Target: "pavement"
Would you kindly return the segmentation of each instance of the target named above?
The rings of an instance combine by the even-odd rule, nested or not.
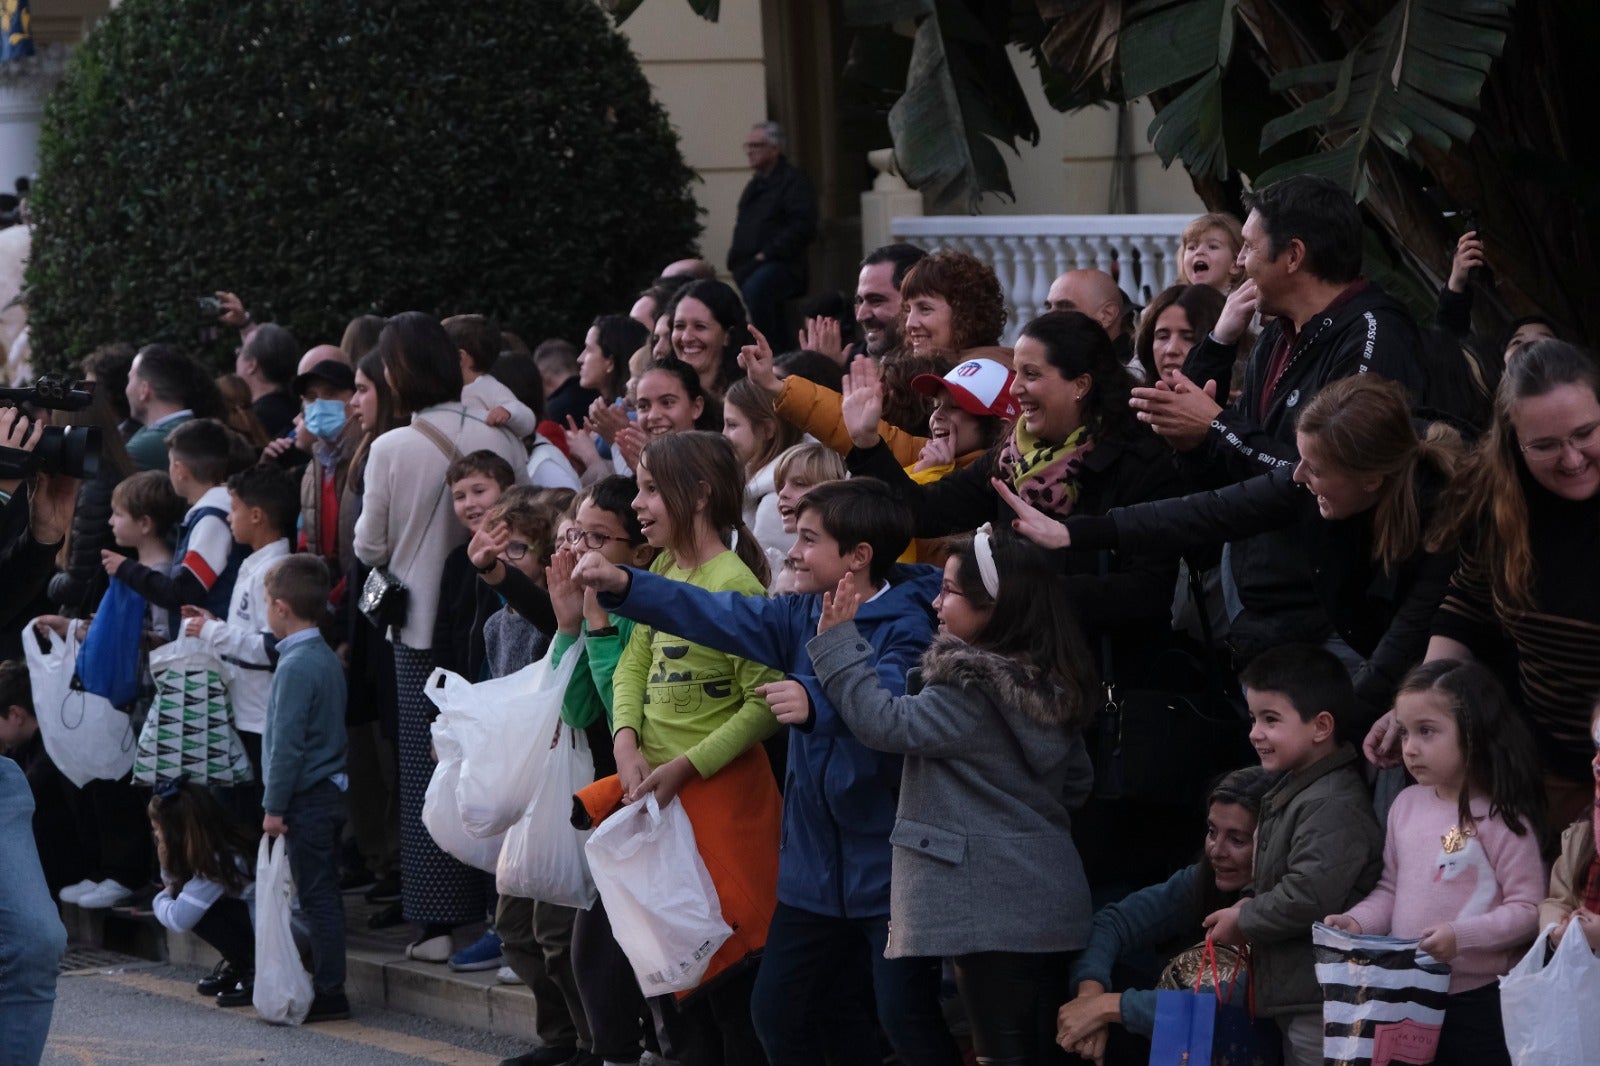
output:
[[[194,991],[194,983],[208,971],[204,966],[155,963],[128,958],[123,961],[64,973],[59,980],[51,1034],[43,1059],[44,1066],[224,1066],[237,1063],[312,1063],[336,1066],[412,1066],[419,1063],[442,1063],[457,1066],[495,1066],[501,1058],[525,1052],[530,1046],[522,1040],[367,1003],[356,1003],[352,1019],[299,1027],[267,1026],[250,1008],[224,1009]]]

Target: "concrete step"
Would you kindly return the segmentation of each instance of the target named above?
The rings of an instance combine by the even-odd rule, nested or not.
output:
[[[533,996],[525,986],[498,984],[493,970],[457,974],[446,965],[405,959],[405,947],[415,928],[407,924],[377,931],[366,928],[369,915],[381,909],[355,896],[345,897],[347,928],[347,994],[355,1006],[380,1006],[536,1043]],[[109,950],[150,960],[213,967],[220,957],[198,936],[167,931],[152,918],[137,918],[106,910],[87,910],[63,903],[60,910],[73,948]],[[480,924],[458,930],[456,947],[464,947],[477,939],[485,927]]]

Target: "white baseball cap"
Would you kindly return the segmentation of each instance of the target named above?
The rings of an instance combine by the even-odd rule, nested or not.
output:
[[[911,388],[923,396],[935,396],[941,389],[947,390],[960,408],[976,416],[991,416],[1009,419],[1016,417],[1020,409],[1018,402],[1009,392],[1015,374],[999,362],[981,357],[962,362],[942,377],[931,374],[921,374],[912,379]]]

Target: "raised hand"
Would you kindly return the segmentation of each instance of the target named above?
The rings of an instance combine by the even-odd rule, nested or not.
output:
[[[593,436],[595,430],[592,421],[586,421],[581,427],[570,414],[566,426],[569,458],[578,466],[580,473],[585,473],[593,467],[603,462],[594,443]]]
[[[913,467],[913,471],[921,471],[936,467],[953,465],[956,460],[953,435],[943,437],[930,438],[920,451],[918,460]]]
[[[635,472],[639,467],[643,449],[648,441],[648,436],[635,425],[629,424],[617,433],[614,445],[626,465]]]
[[[882,383],[877,364],[870,357],[862,355],[855,358],[842,381],[842,393],[841,416],[855,446],[863,449],[875,446],[881,440],[878,427],[882,417],[883,399]]]
[[[742,347],[738,360],[753,385],[775,396],[781,392],[782,383],[776,372],[773,353],[768,342],[761,332],[752,325],[748,328],[754,343]]]
[[[1465,292],[1472,268],[1485,265],[1484,245],[1477,231],[1473,230],[1463,234],[1459,240],[1452,261],[1451,271],[1446,285],[1452,292],[1459,293]]]
[[[494,564],[511,540],[511,529],[502,519],[494,522],[484,522],[468,543],[468,557],[473,566],[482,572]]]
[[[573,573],[579,558],[569,546],[563,546],[552,555],[551,562],[545,571],[546,587],[558,625],[559,631],[575,636],[581,629],[585,605],[585,589],[574,581]]]
[[[625,411],[618,407],[607,404],[603,398],[598,398],[591,404],[586,425],[609,444],[614,444],[618,433],[632,424]]]
[[[1374,765],[1383,769],[1389,769],[1401,764],[1398,756],[1399,740],[1395,714],[1392,710],[1379,718],[1370,728],[1363,742],[1362,748],[1364,756]]]
[[[826,316],[807,317],[804,329],[799,330],[798,339],[800,348],[816,351],[843,365],[845,361],[841,335],[841,325],[838,319]]]
[[[837,626],[854,620],[861,602],[861,596],[850,573],[839,580],[836,590],[824,594],[821,615],[819,619],[817,633],[820,635]]]

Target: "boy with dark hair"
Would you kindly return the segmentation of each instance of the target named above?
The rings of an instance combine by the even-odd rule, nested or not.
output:
[[[501,353],[502,337],[498,326],[484,315],[454,315],[440,323],[459,351],[463,381],[461,400],[465,406],[486,411],[486,423],[491,426],[505,425],[519,438],[527,438],[534,433],[537,421],[535,413],[515,397],[512,391],[492,375],[493,368]]]
[[[933,636],[931,602],[940,589],[941,573],[933,567],[895,564],[914,532],[910,510],[877,479],[863,478],[817,485],[796,506],[797,538],[791,550],[795,594],[772,598],[707,591],[642,570],[622,569],[591,552],[576,567],[573,580],[600,591],[600,606],[714,649],[787,671],[788,677],[760,689],[779,721],[790,726],[777,903],[751,1002],[756,1030],[771,1061],[821,1061],[823,1046],[871,1047],[876,1033],[866,1016],[830,1017],[828,988],[864,984],[867,974],[851,972],[869,957],[879,1019],[902,1061],[956,1063],[960,1058],[939,1010],[940,961],[932,958],[884,958],[888,934],[891,834],[895,821],[901,757],[871,750],[853,736],[819,685],[806,647],[821,616],[823,595],[851,584],[863,599],[856,623],[875,650],[880,678],[897,696]],[[821,1039],[825,1026],[834,1029],[830,1041]]]
[[[1275,1020],[1284,1036],[1285,1061],[1300,1066],[1320,1066],[1323,1060],[1322,995],[1315,976],[1310,927],[1326,915],[1343,913],[1369,893],[1381,875],[1383,838],[1353,746],[1338,737],[1357,704],[1348,673],[1332,653],[1316,645],[1290,644],[1261,653],[1240,675],[1253,721],[1250,737],[1265,769],[1285,775],[1263,798],[1257,829],[1253,896],[1207,917],[1204,924],[1217,943],[1251,945],[1254,985],[1259,1013]]]
[[[181,624],[180,609],[187,605],[202,606],[214,614],[225,614],[246,549],[234,543],[227,523],[231,502],[223,481],[227,474],[233,435],[220,423],[209,419],[184,421],[168,434],[168,473],[173,488],[190,506],[181,523],[170,573],[147,567],[108,550],[101,553],[109,574],[127,583],[152,604],[169,610],[169,632],[176,635]]]
[[[235,724],[256,772],[256,783],[239,787],[240,801],[235,812],[252,824],[259,818],[262,747],[275,658],[275,643],[267,623],[265,578],[270,567],[291,552],[289,534],[293,531],[299,500],[293,477],[279,466],[257,465],[232,476],[227,483],[230,506],[228,524],[235,543],[250,551],[241,563],[225,617],[221,618],[198,606],[183,607],[184,634],[200,638],[230,668],[228,680]]]
[[[278,561],[265,575],[266,616],[279,656],[272,683],[263,753],[264,770],[263,833],[275,837],[289,833],[289,860],[302,912],[310,929],[315,996],[305,1023],[348,1018],[350,1011],[344,988],[346,959],[343,903],[339,895],[336,853],[345,816],[343,794],[347,787],[345,714],[346,690],[342,666],[318,631],[331,587],[325,565],[319,558],[293,554]]]

